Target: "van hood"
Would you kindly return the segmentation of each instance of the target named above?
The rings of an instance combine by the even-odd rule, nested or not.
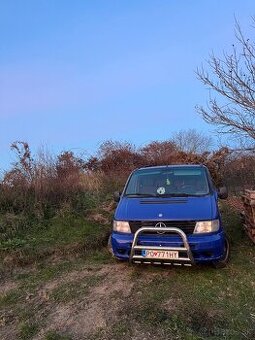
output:
[[[116,220],[130,221],[135,220],[210,220],[218,218],[218,212],[216,198],[213,194],[211,195],[196,197],[182,197],[154,198],[156,197],[148,198],[138,198],[122,197],[116,210],[114,218]]]

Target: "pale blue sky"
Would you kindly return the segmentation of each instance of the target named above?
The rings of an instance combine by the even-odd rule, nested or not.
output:
[[[195,105],[207,103],[207,91],[197,79],[194,70],[214,51],[217,55],[229,49],[234,41],[234,15],[238,18],[244,30],[249,34],[251,30],[251,16],[255,14],[255,1],[211,0],[171,0],[114,0],[0,0],[0,168],[6,168],[12,159],[8,146],[15,140],[27,140],[35,151],[40,145],[46,145],[54,152],[70,149],[89,154],[94,152],[99,144],[105,139],[126,140],[141,146],[152,140],[161,140],[169,138],[173,132],[182,129],[193,128],[210,133],[212,128],[203,122],[195,110]]]

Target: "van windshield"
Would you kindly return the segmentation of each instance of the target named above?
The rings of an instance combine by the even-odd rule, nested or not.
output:
[[[145,197],[191,196],[203,196],[209,194],[209,187],[206,172],[204,168],[192,167],[169,167],[167,168],[151,168],[138,170],[133,173],[129,181],[124,194],[125,196],[134,197],[144,196]]]

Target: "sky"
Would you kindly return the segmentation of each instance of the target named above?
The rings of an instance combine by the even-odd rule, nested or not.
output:
[[[53,153],[69,150],[88,156],[94,153],[102,141],[111,139],[130,142],[142,146],[151,141],[168,139],[176,131],[192,128],[214,136],[215,132],[211,126],[205,123],[196,111],[195,105],[205,105],[208,98],[208,91],[196,77],[195,71],[213,53],[220,56],[224,50],[228,52],[235,41],[234,25],[236,16],[246,34],[252,34],[251,18],[255,13],[255,0],[114,0],[0,0],[0,169],[7,169],[14,158],[9,145],[16,140],[27,141],[34,152],[42,146],[46,146]]]

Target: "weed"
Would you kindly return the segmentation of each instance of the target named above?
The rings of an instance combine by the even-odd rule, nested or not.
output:
[[[80,280],[71,282],[64,283],[53,290],[50,296],[54,301],[59,302],[67,302],[76,299],[80,297],[85,297],[88,293],[90,288],[99,284],[103,277],[99,276],[89,276]]]
[[[33,323],[23,323],[20,328],[20,339],[25,340],[32,339],[36,334],[38,331],[38,325]]]
[[[31,263],[39,260],[55,253],[62,255],[67,254],[84,253],[89,254],[93,250],[101,248],[107,244],[110,231],[110,225],[101,225],[89,222],[82,217],[70,215],[65,217],[57,216],[48,221],[47,227],[41,228],[36,227],[24,230],[23,234],[19,236],[19,238],[14,237],[10,239],[0,241],[0,254],[3,260],[10,255],[12,259],[12,265]]]
[[[16,275],[16,279],[20,282],[22,287],[24,287],[32,289],[38,286],[38,285],[53,279],[61,275],[69,270],[74,267],[74,264],[70,261],[64,261],[59,263],[51,265],[47,263],[41,262],[43,263],[38,264],[36,272],[32,272],[23,273]]]
[[[46,340],[71,340],[72,338],[71,336],[67,335],[63,335],[54,331],[50,331],[46,334],[45,339]]]
[[[21,296],[21,291],[17,289],[13,289],[7,293],[0,296],[0,306],[1,308],[8,307],[12,305],[17,304]]]

